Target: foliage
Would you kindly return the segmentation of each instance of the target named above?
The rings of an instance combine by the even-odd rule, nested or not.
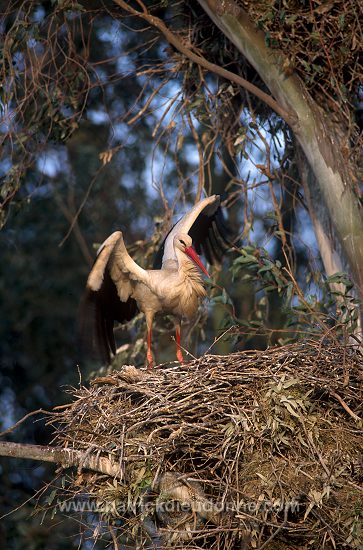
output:
[[[265,323],[268,318],[264,309],[268,312],[271,293],[276,294],[281,297],[281,309],[286,318],[284,326],[280,325],[279,330],[283,333],[285,328],[287,333],[279,338],[278,342],[282,345],[301,336],[305,338],[307,334],[320,334],[325,331],[329,332],[329,325],[333,324],[335,334],[345,337],[355,332],[357,325],[357,307],[359,301],[352,292],[353,284],[345,273],[338,273],[322,281],[320,275],[311,285],[313,292],[304,294],[296,280],[287,257],[284,266],[279,259],[273,260],[264,249],[260,247],[246,246],[241,249],[241,253],[234,261],[231,267],[231,271],[234,279],[253,281],[258,302],[257,306],[260,312],[259,318],[249,322],[239,319],[239,325],[248,327],[266,333]],[[311,280],[311,273],[307,273],[306,284]],[[335,285],[335,291],[332,290],[331,285]]]
[[[296,71],[311,92],[321,99],[322,104],[327,103],[328,110],[334,112],[335,116],[343,116],[351,124],[351,109],[359,103],[359,84],[362,67],[359,60],[358,51],[362,35],[361,19],[359,15],[361,8],[360,2],[341,0],[323,3],[319,0],[284,3],[283,8],[279,2],[269,0],[260,2],[243,2],[244,6],[259,28],[263,29],[268,45],[280,51],[285,56],[281,58],[282,68],[287,76]]]

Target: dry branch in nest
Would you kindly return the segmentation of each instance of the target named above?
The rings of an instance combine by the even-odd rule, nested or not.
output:
[[[79,469],[66,488],[67,499],[84,496],[96,502],[101,525],[112,529],[113,539],[138,542],[142,547],[227,549],[238,548],[303,548],[309,542],[309,548],[361,548],[363,525],[363,459],[362,400],[363,358],[360,352],[351,348],[308,342],[260,352],[252,351],[233,354],[225,357],[208,355],[183,367],[164,367],[148,371],[126,366],[120,371],[94,379],[89,387],[72,390],[74,401],[51,420],[56,430],[54,444],[91,455],[106,457],[118,472],[114,477]],[[62,488],[57,495],[62,498]]]

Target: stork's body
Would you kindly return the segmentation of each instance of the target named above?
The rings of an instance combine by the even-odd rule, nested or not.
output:
[[[210,262],[218,258],[218,249],[226,248],[226,241],[221,237],[220,219],[219,196],[213,196],[201,201],[175,225],[166,238],[157,256],[156,263],[159,269],[145,270],[136,264],[127,252],[121,231],[117,231],[108,238],[99,249],[96,261],[88,278],[83,310],[83,334],[91,338],[91,347],[95,349],[105,362],[110,362],[110,352],[116,353],[113,332],[113,325],[115,320],[122,322],[129,320],[140,310],[145,314],[148,333],[148,347],[147,358],[149,366],[152,366],[151,335],[153,319],[156,313],[161,312],[172,315],[175,319],[176,329],[177,359],[182,362],[183,358],[180,346],[180,325],[183,318],[191,319],[195,316],[200,300],[206,296],[200,269],[208,276],[207,272],[192,246],[192,238],[189,234],[202,215],[208,222],[203,239],[195,239],[196,246],[202,249],[210,245],[206,250]],[[214,250],[211,244],[214,238]]]

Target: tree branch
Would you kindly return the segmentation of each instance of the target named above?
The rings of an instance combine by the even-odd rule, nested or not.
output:
[[[22,444],[10,442],[0,442],[0,456],[4,456],[16,458],[28,459],[58,464],[65,468],[72,467],[76,467],[79,469],[87,469],[107,475],[111,477],[121,477],[121,472],[120,465],[105,457],[100,457],[90,454],[72,449],[58,447],[44,446],[29,444]],[[185,479],[185,475],[179,474],[175,472],[165,472],[155,478],[153,484],[154,490],[161,494],[167,495],[171,499],[179,500],[181,502],[188,503],[196,513],[216,524],[219,524],[220,511],[206,497],[199,483]]]
[[[136,10],[122,0],[114,0],[115,3],[129,13],[145,20],[160,31],[170,43],[181,53],[193,62],[214,73],[244,88],[248,91],[253,94],[264,102],[280,116],[291,126],[296,122],[296,117],[293,113],[286,110],[269,95],[264,92],[256,86],[245,79],[215,64],[208,61],[203,57],[196,54],[183,44],[181,40],[172,32],[168,28],[160,19],[150,14],[140,0],[138,4],[142,7],[142,11]]]
[[[30,412],[23,417],[13,425],[2,432],[0,432],[0,437],[2,437],[12,432],[13,431],[26,420],[30,417],[39,414],[50,414],[49,412],[43,409],[40,409]]]
[[[11,442],[0,442],[0,456],[4,456],[16,458],[21,458],[34,460],[54,463],[66,467],[77,467],[81,469],[89,469],[104,474],[115,477],[120,475],[120,469],[119,465],[113,462],[109,458],[92,455],[76,450],[58,447],[44,446],[29,444],[22,444]]]

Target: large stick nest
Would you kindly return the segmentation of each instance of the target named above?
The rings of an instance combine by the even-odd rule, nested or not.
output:
[[[55,443],[61,446],[107,457],[118,472],[114,477],[79,469],[77,475],[69,478],[65,493],[70,497],[85,495],[96,502],[101,525],[111,528],[114,540],[138,541],[139,547],[146,548],[152,543],[164,548],[308,548],[362,548],[363,516],[363,432],[362,427],[363,407],[363,356],[351,348],[308,342],[271,350],[243,352],[224,357],[208,355],[185,366],[139,370],[126,365],[121,371],[93,380],[90,386],[72,390],[74,401],[51,421],[56,425]]]

